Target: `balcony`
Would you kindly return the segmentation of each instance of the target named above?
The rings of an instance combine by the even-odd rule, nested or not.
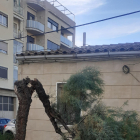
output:
[[[72,46],[73,48],[73,43],[69,40],[63,36],[61,34],[61,41],[63,44],[64,45],[65,43],[66,46],[71,48]]]
[[[23,16],[23,8],[17,5],[14,5],[13,10],[14,8],[14,12],[15,12],[21,16]]]
[[[32,34],[44,33],[45,29],[44,30],[44,25],[41,23],[37,21],[33,20],[27,20],[27,27],[26,28],[28,31],[29,32]]]
[[[37,11],[45,10],[45,8],[43,2],[39,0],[27,0],[27,3],[29,6]]]
[[[36,44],[27,43],[27,47],[26,50],[29,51],[44,51],[44,47],[41,46]]]

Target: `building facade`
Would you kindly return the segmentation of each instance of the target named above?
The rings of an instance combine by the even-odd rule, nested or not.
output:
[[[101,73],[101,77],[104,81],[105,85],[104,86],[103,102],[108,106],[117,107],[121,107],[128,99],[128,106],[125,106],[124,109],[129,110],[136,110],[140,115],[140,53],[140,43],[130,43],[126,44],[107,45],[95,46],[90,46],[86,48],[76,48],[69,51],[64,51],[60,50],[48,52],[47,51],[41,54],[36,52],[28,54],[24,53],[16,56],[20,63],[18,73],[20,81],[27,76],[32,79],[36,78],[42,83],[47,95],[48,94],[57,99],[57,96],[59,96],[59,92],[60,84],[64,83],[68,80],[71,75],[79,71],[88,66],[96,67]],[[32,140],[30,139],[39,140],[37,139],[46,140],[46,139],[53,140],[60,139],[59,135],[55,131],[48,117],[45,113],[44,108],[40,100],[33,95],[32,98],[32,102],[29,114],[27,128],[27,133],[26,140]],[[129,67],[130,73],[126,74],[123,70],[123,65],[127,65]]]
[[[16,59],[15,60],[15,55],[24,51],[40,51],[49,50],[66,49],[66,50],[75,46],[75,28],[68,29],[64,30],[66,28],[75,26],[75,22],[68,16],[73,14],[65,7],[64,7],[58,2],[56,2],[66,10],[64,12],[68,11],[70,13],[64,13],[58,9],[55,3],[51,3],[45,0],[44,1],[38,0],[11,0],[7,1],[5,0],[1,0],[0,3],[0,40],[15,39],[10,41],[4,41],[0,42],[0,100],[0,117],[15,118],[17,109],[17,99],[14,93],[14,83],[18,78],[18,63]],[[49,34],[43,34],[46,32],[50,32],[55,31],[55,32]],[[61,31],[56,31],[61,29]],[[26,38],[21,38],[24,37]]]

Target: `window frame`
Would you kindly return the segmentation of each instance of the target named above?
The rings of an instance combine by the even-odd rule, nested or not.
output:
[[[54,51],[60,49],[60,46],[57,44],[49,40],[47,40],[47,50],[53,50]],[[51,45],[53,45],[57,46],[57,49],[53,49],[52,47],[52,49],[48,48],[49,45],[48,44],[50,41]]]
[[[48,20],[47,27],[53,30],[54,31],[58,32],[59,24],[50,18],[48,16]],[[48,26],[49,22],[51,25],[51,27]],[[56,29],[55,31],[53,28],[54,26]]]
[[[0,76],[1,79],[6,79],[7,81],[8,77],[8,69],[7,67],[0,66],[0,69],[4,69],[7,70],[6,73],[7,73],[6,78]]]
[[[0,11],[0,15],[2,18],[1,17],[2,21],[0,21],[0,25],[5,26],[3,27],[8,27],[8,15],[5,14]],[[6,20],[6,25],[4,22],[4,17]]]
[[[8,96],[6,96],[0,95],[1,99],[2,99],[0,103],[0,105],[2,106],[2,110],[1,108],[0,111],[10,111],[14,111],[14,97]],[[4,99],[2,98],[7,97],[8,101],[7,103],[4,103]],[[7,109],[6,110],[4,109],[4,105],[7,105]],[[10,97],[12,99],[12,103],[10,103]],[[10,106],[11,104],[13,108],[11,110]]]

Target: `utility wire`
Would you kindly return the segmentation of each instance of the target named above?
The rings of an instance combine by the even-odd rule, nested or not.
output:
[[[133,12],[120,15],[108,18],[107,18],[100,20],[87,23],[75,26],[70,27],[57,30],[53,31],[46,32],[37,34],[30,35],[30,37],[35,36],[42,35],[46,34],[60,31],[69,29],[79,27],[88,25],[96,23],[105,21],[117,18],[125,16],[130,15],[137,13],[139,13],[140,11],[139,9],[139,11],[135,11]],[[9,41],[15,40],[18,39],[25,38],[28,36],[23,36],[25,37],[21,37],[12,39],[0,40],[0,42]]]

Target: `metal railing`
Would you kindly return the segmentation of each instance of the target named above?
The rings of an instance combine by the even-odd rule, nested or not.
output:
[[[64,14],[70,18],[69,16],[72,15],[73,16],[72,20],[75,21],[75,15],[68,9],[57,0],[46,0],[47,1],[56,8]],[[44,0],[43,0],[43,1],[44,1]]]
[[[14,4],[13,10],[14,8],[14,12],[18,13],[19,15],[23,16],[23,8],[21,6],[15,5]]]
[[[36,44],[28,43],[27,44],[26,50],[29,51],[44,51],[44,47],[41,46]]]
[[[27,20],[27,28],[32,28],[40,30],[40,31],[44,32],[44,25],[41,23],[37,21],[33,20]]]
[[[73,43],[69,40],[63,36],[61,34],[61,42],[69,46],[69,47],[73,47]]]

